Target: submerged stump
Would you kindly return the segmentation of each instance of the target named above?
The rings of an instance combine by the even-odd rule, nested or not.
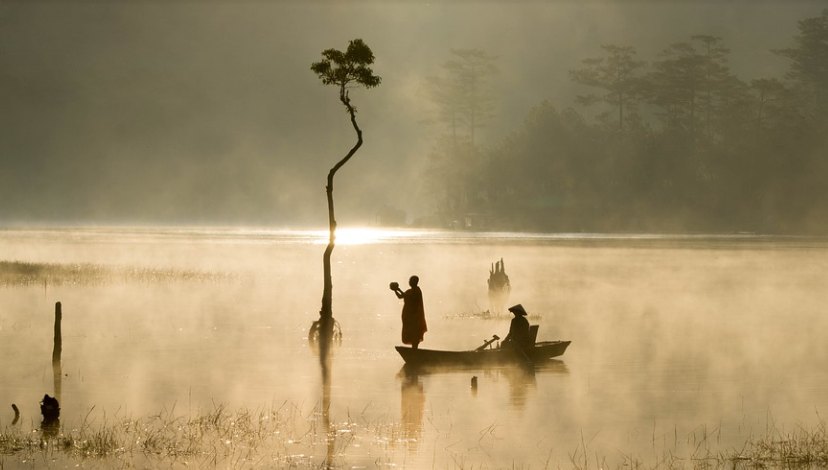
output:
[[[511,290],[511,286],[509,278],[505,271],[505,265],[503,259],[492,265],[489,272],[488,287],[488,294],[490,306],[490,311],[493,315],[503,313]]]

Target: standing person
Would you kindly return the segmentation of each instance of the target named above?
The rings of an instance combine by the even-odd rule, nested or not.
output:
[[[532,341],[530,333],[530,326],[526,317],[527,313],[521,304],[516,304],[508,309],[515,317],[511,320],[509,332],[503,342],[501,347],[515,348],[517,349],[527,347],[532,345]]]
[[[404,292],[399,288],[399,284],[395,282],[390,283],[390,287],[399,299],[403,299],[404,303],[402,311],[402,343],[411,345],[412,349],[417,349],[420,342],[422,342],[424,334],[427,330],[422,292],[418,285],[419,280],[418,276],[414,275],[409,278],[409,284],[410,288]]]

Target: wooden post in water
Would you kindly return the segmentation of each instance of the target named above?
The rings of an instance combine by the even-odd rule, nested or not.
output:
[[[56,302],[55,307],[54,338],[54,345],[52,357],[54,388],[54,398],[45,393],[40,404],[43,419],[41,426],[45,437],[56,437],[60,426],[59,419],[60,411],[61,383],[61,366],[62,338],[61,329],[62,315],[61,302]]]
[[[53,365],[60,363],[62,350],[62,336],[61,332],[62,310],[61,302],[56,302],[55,307],[54,336],[54,345],[52,359]]]
[[[62,309],[61,302],[56,302],[55,307],[54,334],[54,344],[52,358],[53,373],[55,398],[60,402],[61,392],[61,374],[62,334],[61,330],[62,314]]]

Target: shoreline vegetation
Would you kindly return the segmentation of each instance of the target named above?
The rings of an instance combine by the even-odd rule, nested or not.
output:
[[[824,66],[828,52],[828,8],[788,25],[793,40],[760,52],[778,57],[778,69],[767,68],[752,77],[730,65],[760,51],[732,48],[739,39],[706,34],[703,29],[646,44],[612,43],[611,35],[568,70],[549,75],[567,74],[572,88],[565,93],[574,105],[562,104],[560,97],[535,103],[522,122],[507,127],[508,134],[498,137],[489,130],[499,108],[513,99],[513,90],[497,78],[501,66],[509,67],[509,76],[516,74],[512,61],[499,61],[497,50],[450,49],[450,60],[426,82],[424,99],[436,110],[430,116],[438,131],[427,154],[423,195],[433,210],[416,221],[424,226],[551,231],[650,231],[757,232],[781,234],[825,234],[828,230],[825,151],[828,120],[828,69]],[[549,61],[539,54],[533,66]],[[388,209],[388,219],[404,218]]]
[[[404,422],[390,422],[383,419],[371,420],[348,413],[345,421],[333,422],[319,404],[308,412],[287,401],[277,408],[255,410],[241,409],[232,411],[221,405],[189,417],[176,414],[174,408],[142,419],[122,418],[97,424],[88,420],[93,407],[78,427],[36,428],[29,429],[19,424],[4,425],[0,430],[0,469],[62,462],[87,468],[205,467],[242,468],[348,468],[368,462],[378,466],[394,466],[406,453],[421,450],[425,443],[419,433],[411,433]],[[653,437],[653,457],[648,459],[637,455],[622,453],[614,459],[595,453],[583,439],[580,446],[567,454],[568,462],[551,462],[552,449],[546,462],[537,462],[540,466],[514,461],[510,468],[570,468],[574,470],[608,469],[800,469],[825,468],[828,463],[828,429],[822,417],[812,428],[800,427],[791,432],[779,431],[772,425],[763,436],[749,436],[741,448],[718,449],[719,430],[708,431],[704,426],[685,436],[675,435],[674,441]],[[472,456],[452,452],[449,447],[438,450],[447,452],[443,463],[438,462],[435,449],[433,468],[475,468]],[[478,464],[477,468],[502,468],[485,463]],[[656,450],[656,443],[666,441],[663,448]]]
[[[184,282],[200,282],[217,283],[235,280],[239,277],[233,274],[189,269],[171,269],[113,266],[89,263],[49,263],[10,261],[0,260],[0,287],[60,286],[103,285],[134,282],[143,283]]]
[[[490,320],[500,320],[512,318],[512,314],[507,311],[501,312],[493,311],[489,309],[485,310],[478,306],[454,313],[448,313],[443,315],[444,318],[449,319],[467,319]],[[543,314],[531,313],[527,315],[527,319],[537,321],[541,321],[545,318]]]

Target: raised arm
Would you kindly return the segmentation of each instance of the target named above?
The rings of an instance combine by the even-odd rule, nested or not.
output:
[[[404,295],[404,293],[399,287],[398,283],[394,282],[393,281],[390,285],[390,289],[394,292],[398,299],[403,299]]]

